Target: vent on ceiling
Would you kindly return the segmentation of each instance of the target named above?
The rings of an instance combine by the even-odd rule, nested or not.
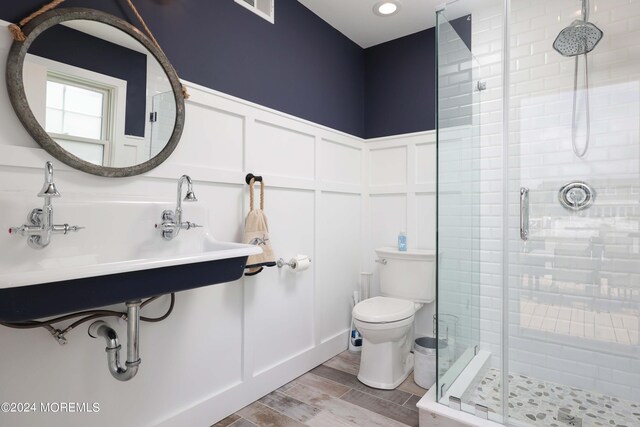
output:
[[[272,23],[274,23],[274,4],[275,0],[235,0],[235,2],[254,12],[254,13]]]

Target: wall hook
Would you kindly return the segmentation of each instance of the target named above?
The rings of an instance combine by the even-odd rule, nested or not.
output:
[[[257,176],[251,173],[250,173],[245,176],[245,181],[249,186],[251,181],[253,179],[257,182],[261,182],[263,181],[263,177],[261,176]]]

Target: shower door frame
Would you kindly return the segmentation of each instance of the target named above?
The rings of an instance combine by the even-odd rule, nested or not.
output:
[[[436,370],[437,401],[440,401],[445,394],[444,386],[450,387],[474,358],[478,351],[480,341],[479,336],[479,248],[475,248],[479,243],[479,212],[475,216],[471,215],[471,227],[478,235],[472,234],[468,237],[471,244],[472,264],[477,263],[477,268],[472,267],[467,273],[472,277],[469,284],[471,305],[467,312],[462,314],[462,318],[468,320],[467,331],[470,341],[466,344],[463,339],[459,340],[466,348],[458,353],[457,338],[447,351],[453,352],[452,363],[444,375],[440,376],[441,350],[439,343]],[[481,90],[475,85],[478,81],[478,62],[470,48],[466,46],[469,56],[468,61],[470,65],[471,79],[469,83],[471,102],[470,124],[451,126],[454,132],[464,132],[467,127],[469,132],[460,138],[469,140],[471,149],[464,154],[473,153],[477,150],[475,157],[471,154],[472,159],[479,160],[479,149],[480,127],[477,121],[480,115]],[[440,287],[442,276],[441,264],[442,258],[440,241],[443,236],[441,232],[440,211],[440,201],[436,202],[436,250],[438,254],[438,259],[436,271],[436,318],[434,322],[435,336],[439,338],[443,335],[440,326],[442,322],[441,317],[449,313],[439,313],[442,294]],[[440,100],[439,54],[436,54],[436,99],[438,104],[436,108],[436,134],[437,138],[436,161],[436,192],[437,200],[441,199],[441,191],[440,163],[442,159],[441,152]],[[440,30],[440,23],[444,20],[455,32],[460,41],[464,42],[444,13],[446,9],[437,10],[436,45],[439,46]],[[474,207],[479,208],[479,189],[470,191],[471,197],[477,196],[477,200],[468,204],[470,209]],[[479,176],[472,185],[479,185]],[[447,378],[447,383],[441,383],[443,378]],[[461,331],[466,326],[460,325]],[[461,192],[463,199],[465,194]],[[476,301],[472,301],[475,295]]]

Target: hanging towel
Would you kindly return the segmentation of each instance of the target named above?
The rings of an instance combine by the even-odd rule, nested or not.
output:
[[[269,237],[268,223],[264,210],[264,180],[260,181],[260,209],[254,209],[254,187],[255,179],[252,178],[250,182],[250,211],[247,216],[245,223],[244,238],[244,243],[249,244],[256,245],[262,248],[263,252],[257,255],[253,255],[249,257],[246,265],[245,276],[251,276],[260,273],[264,267],[271,267],[276,265],[275,258]]]

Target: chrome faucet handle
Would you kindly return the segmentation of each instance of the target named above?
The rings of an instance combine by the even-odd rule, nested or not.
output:
[[[175,214],[173,210],[164,210],[162,214],[162,221],[165,222],[174,222],[175,220]]]
[[[41,190],[36,196],[43,198],[45,197],[58,198],[62,196],[58,191],[53,181],[53,164],[49,161],[45,163],[45,169],[44,173],[45,181]]]
[[[155,226],[156,229],[160,229],[162,233],[162,237],[166,240],[172,240],[178,233],[180,229],[187,230],[198,228],[202,228],[203,226],[189,221],[183,222],[179,225],[174,222],[166,221],[160,224],[156,223]]]
[[[53,228],[53,232],[57,234],[64,234],[64,235],[68,234],[72,232],[77,232],[83,229],[85,229],[85,227],[79,226],[71,226],[68,224],[65,224],[61,225],[54,225]]]
[[[160,230],[162,237],[166,240],[172,240],[178,233],[180,227],[171,219],[166,218],[163,213],[163,222],[155,224],[155,228]],[[166,211],[165,210],[165,214],[168,212],[172,214],[174,213],[170,211]]]
[[[42,224],[42,219],[43,209],[41,208],[35,208],[28,214],[27,219],[27,223],[31,225],[37,226],[41,226]]]
[[[37,233],[41,230],[39,226],[35,226],[23,225],[22,226],[14,227],[10,227],[8,230],[9,234],[15,235],[26,236],[32,235]]]
[[[161,229],[163,231],[170,230],[174,228],[176,228],[175,227],[174,223],[167,221],[165,221],[161,223],[155,223],[154,227],[157,229]]]
[[[203,226],[192,222],[186,221],[181,224],[181,228],[187,230],[195,228],[202,228]]]

